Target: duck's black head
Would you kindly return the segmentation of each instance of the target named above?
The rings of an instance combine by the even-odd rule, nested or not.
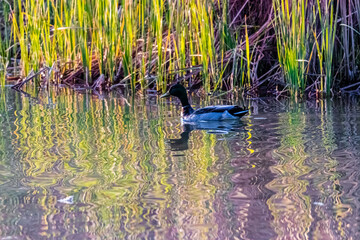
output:
[[[161,98],[170,97],[170,96],[174,96],[179,98],[181,102],[183,107],[188,106],[189,104],[187,96],[187,94],[186,90],[184,86],[178,83],[174,85],[166,92],[166,93],[161,96]]]
[[[160,97],[162,98],[171,96],[175,96],[179,98],[183,96],[187,96],[187,94],[186,90],[184,86],[178,83],[170,87],[169,91]]]

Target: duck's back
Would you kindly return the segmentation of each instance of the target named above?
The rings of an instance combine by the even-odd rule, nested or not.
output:
[[[193,112],[191,115],[183,117],[184,121],[189,121],[187,122],[196,121],[214,121],[229,120],[238,119],[248,113],[248,110],[247,110],[235,105],[218,105],[216,106],[210,106],[199,109]]]

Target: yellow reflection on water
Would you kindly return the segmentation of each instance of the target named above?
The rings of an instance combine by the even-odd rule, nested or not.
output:
[[[301,177],[309,173],[310,169],[304,162],[308,156],[305,151],[303,135],[305,131],[306,123],[306,117],[300,112],[295,111],[287,114],[282,114],[279,118],[281,129],[278,130],[282,133],[281,142],[281,146],[277,149],[273,151],[274,158],[278,160],[277,164],[270,169],[277,175],[274,180],[267,184],[267,187],[275,193],[267,201],[268,206],[274,218],[272,224],[278,236],[277,239],[308,239],[310,227],[312,221],[311,212],[311,204],[310,199],[305,193],[309,184],[307,180],[301,179]]]
[[[174,228],[174,236],[185,237],[187,232],[192,232],[193,236],[199,239],[205,239],[217,231],[212,207],[216,187],[210,183],[216,173],[210,170],[216,161],[214,149],[216,142],[216,136],[199,131],[191,135],[190,141],[195,150],[182,156],[170,155],[164,139],[179,134],[180,124],[174,125],[174,119],[166,119],[161,105],[145,106],[132,101],[128,106],[116,98],[99,100],[88,94],[64,94],[57,95],[52,101],[56,104],[31,104],[28,98],[22,96],[16,110],[13,134],[17,137],[13,140],[18,152],[18,160],[24,173],[18,176],[26,189],[37,189],[28,194],[29,204],[35,201],[42,211],[41,222],[42,227],[38,234],[43,237],[58,237],[62,232],[51,230],[60,214],[58,200],[70,196],[74,196],[74,202],[85,205],[63,205],[68,218],[75,222],[71,225],[74,231],[84,228],[91,234],[110,237],[141,236],[145,231],[164,236],[163,232],[156,233],[158,229]],[[174,112],[175,108],[171,106],[170,111]]]
[[[6,110],[1,110],[0,153],[0,221],[0,237],[11,235],[18,238],[109,238],[208,239],[225,238],[256,239],[262,227],[267,230],[263,239],[305,239],[326,237],[330,239],[349,236],[348,218],[354,214],[351,197],[342,191],[343,182],[339,167],[339,159],[334,156],[337,146],[335,130],[338,124],[328,102],[320,102],[313,112],[305,112],[300,102],[290,105],[289,110],[266,114],[260,111],[244,118],[236,132],[215,134],[203,129],[197,129],[187,132],[179,117],[181,109],[173,103],[157,102],[155,98],[141,99],[129,98],[129,104],[117,95],[100,99],[93,95],[73,93],[68,90],[62,90],[52,95],[44,94],[36,100],[17,94],[7,101]],[[174,150],[172,143],[180,144]],[[355,135],[350,129],[347,135]],[[212,104],[221,104],[220,100]],[[256,119],[256,115],[265,114]]]

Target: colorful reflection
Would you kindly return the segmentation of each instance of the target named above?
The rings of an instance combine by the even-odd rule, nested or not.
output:
[[[56,92],[40,92],[36,100],[5,88],[6,94],[0,109],[0,238],[29,239],[55,238],[76,239],[266,239],[355,239],[360,235],[357,227],[359,207],[358,196],[360,129],[359,107],[351,101],[332,101],[296,103],[265,100],[248,101],[253,113],[237,122],[201,123],[194,125],[182,125],[179,118],[181,109],[173,102],[158,102],[156,96],[138,96],[125,99],[117,94],[101,97],[63,89]],[[194,97],[193,101],[196,106],[229,103],[221,99],[213,98],[199,100]]]

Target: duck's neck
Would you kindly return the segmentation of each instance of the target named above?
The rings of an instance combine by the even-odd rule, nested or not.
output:
[[[189,103],[187,96],[186,95],[178,98],[180,99],[183,109],[183,116],[187,116],[193,113],[194,111],[190,104]]]
[[[185,106],[183,106],[183,116],[187,116],[191,115],[194,111],[192,107],[189,105]]]

